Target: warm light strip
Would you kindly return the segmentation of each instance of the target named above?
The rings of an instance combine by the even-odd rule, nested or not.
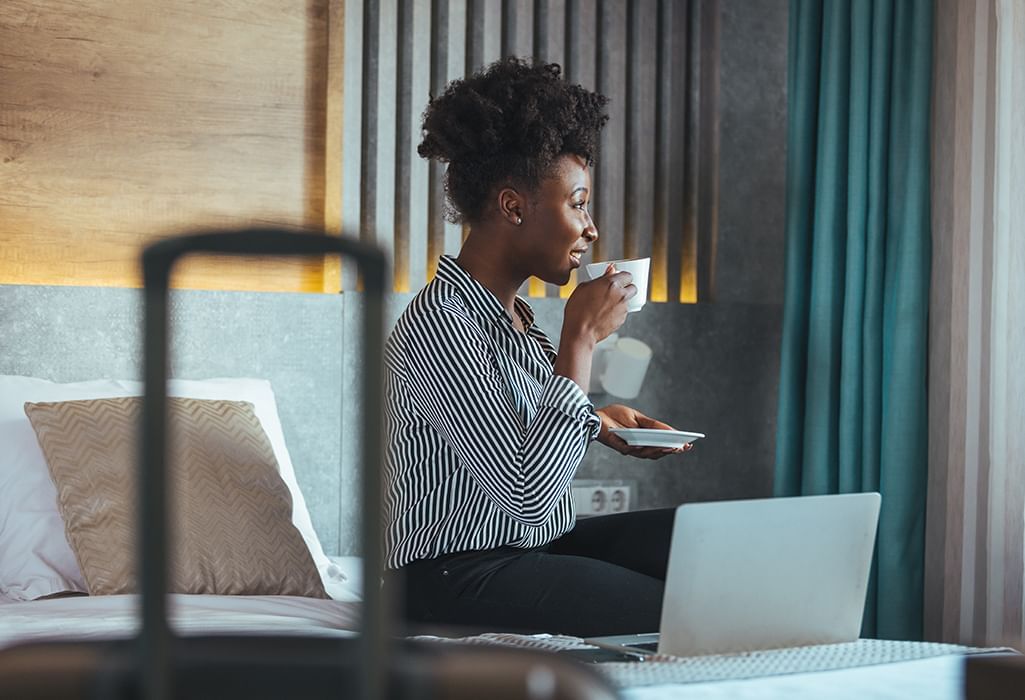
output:
[[[653,244],[649,288],[649,300],[653,302],[664,302],[668,300],[668,273],[666,241],[663,231],[662,236],[657,236]]]
[[[560,298],[566,299],[572,294],[576,287],[578,278],[577,270],[571,270],[570,281],[559,289],[559,294]]]
[[[697,277],[696,260],[694,256],[690,255],[685,251],[681,260],[681,279],[679,299],[679,303],[697,303],[698,299],[697,288]]]

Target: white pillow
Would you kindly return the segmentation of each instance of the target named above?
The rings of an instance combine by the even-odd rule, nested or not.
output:
[[[60,384],[36,378],[0,375],[0,595],[16,600],[28,600],[69,591],[83,592],[87,591],[81,572],[65,537],[64,524],[57,509],[56,492],[44,457],[23,407],[26,402],[47,402],[142,395],[143,384],[133,381],[105,380]],[[326,587],[333,581],[344,580],[344,576],[325,554],[314,529],[288,453],[271,386],[265,379],[170,380],[168,395],[202,399],[225,399],[251,402],[274,451],[282,478],[289,490],[293,501],[292,521],[303,537]]]

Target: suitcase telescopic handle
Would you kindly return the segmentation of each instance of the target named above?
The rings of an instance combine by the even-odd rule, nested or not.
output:
[[[139,548],[142,626],[139,635],[140,666],[143,697],[149,700],[165,700],[171,696],[170,649],[171,633],[167,617],[168,543],[166,484],[167,387],[169,326],[168,319],[169,284],[174,265],[184,257],[199,254],[289,257],[317,257],[334,254],[354,259],[361,274],[366,297],[362,322],[363,364],[362,391],[367,403],[362,422],[362,512],[363,600],[360,673],[363,698],[384,698],[388,657],[389,620],[381,588],[375,585],[383,566],[380,517],[381,495],[380,467],[383,456],[383,418],[379,406],[383,386],[384,300],[388,275],[384,251],[351,237],[328,235],[324,232],[261,228],[243,230],[202,232],[165,239],[147,246],[142,254],[144,285],[144,387],[142,430],[139,458]]]

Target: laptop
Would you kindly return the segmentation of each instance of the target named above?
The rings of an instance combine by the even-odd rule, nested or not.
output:
[[[882,497],[878,492],[685,504],[676,510],[659,633],[598,637],[587,641],[603,649],[638,658],[654,652],[685,656],[856,641],[859,637]]]

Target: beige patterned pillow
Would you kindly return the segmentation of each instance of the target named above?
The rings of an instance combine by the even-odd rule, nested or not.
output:
[[[249,403],[241,402],[168,398],[171,549],[170,591],[195,594],[288,595],[327,598],[309,551],[291,520],[291,499],[266,436]],[[31,421],[56,486],[67,537],[91,595],[103,595],[136,591],[135,559],[137,434],[141,415],[141,398],[115,398],[51,403],[25,403],[25,411]]]

